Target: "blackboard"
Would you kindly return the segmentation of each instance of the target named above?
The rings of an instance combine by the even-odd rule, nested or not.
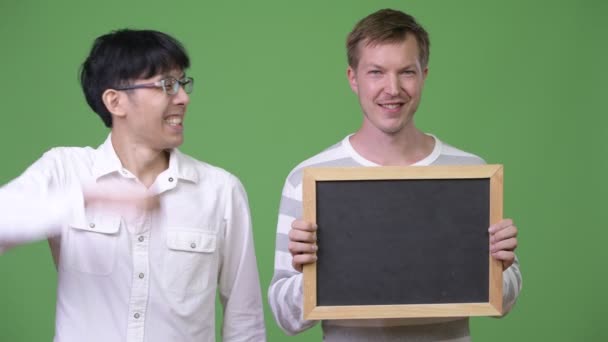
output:
[[[502,165],[482,165],[475,166],[388,167],[360,168],[315,168],[304,170],[304,194],[305,218],[317,223],[318,261],[304,269],[305,319],[469,316],[474,315],[501,315],[501,264],[490,257],[487,227],[502,217]]]

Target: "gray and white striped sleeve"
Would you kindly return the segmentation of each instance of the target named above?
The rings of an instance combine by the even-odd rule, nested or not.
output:
[[[513,264],[507,269],[503,273],[503,313],[506,315],[512,308],[515,304],[521,290],[522,286],[522,276],[520,270],[519,261],[516,255],[515,260]]]
[[[318,321],[303,321],[302,306],[302,274],[292,267],[292,258],[288,248],[288,234],[293,220],[302,217],[302,211],[301,172],[296,172],[288,177],[283,189],[279,211],[276,240],[274,275],[270,285],[268,293],[269,303],[275,319],[279,326],[289,335],[294,335],[315,325]]]

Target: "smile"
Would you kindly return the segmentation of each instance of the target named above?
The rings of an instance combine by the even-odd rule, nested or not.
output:
[[[388,109],[397,109],[403,106],[403,103],[391,103],[389,104],[378,104],[382,107]]]
[[[183,121],[183,118],[178,116],[174,116],[164,119],[164,121],[170,125],[175,126],[181,125]]]

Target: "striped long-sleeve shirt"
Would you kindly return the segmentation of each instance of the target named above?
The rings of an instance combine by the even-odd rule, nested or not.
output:
[[[292,221],[302,217],[302,176],[304,168],[309,167],[379,166],[358,154],[353,148],[348,135],[340,142],[299,164],[288,176],[284,186],[280,205],[277,229],[275,259],[275,271],[268,293],[270,305],[277,323],[288,335],[294,335],[315,325],[318,321],[303,320],[302,274],[293,269],[291,262],[292,258],[288,248],[288,235]],[[322,322],[324,341],[331,342],[386,341],[470,341],[468,318],[426,318],[418,319],[331,320]],[[435,140],[434,149],[427,157],[414,164],[419,166],[436,165],[473,165],[486,164],[481,158],[448,145],[433,136]],[[522,280],[517,259],[514,264],[503,272],[503,309],[505,313],[511,309],[515,302],[521,289]]]

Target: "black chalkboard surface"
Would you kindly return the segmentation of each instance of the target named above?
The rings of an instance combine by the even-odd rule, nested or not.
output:
[[[501,265],[489,256],[488,227],[502,217],[502,167],[498,165],[476,166],[388,167],[362,168],[317,168],[304,170],[304,202],[306,219],[317,223],[318,262],[304,269],[305,318],[310,319],[467,316],[474,315],[501,315]]]

